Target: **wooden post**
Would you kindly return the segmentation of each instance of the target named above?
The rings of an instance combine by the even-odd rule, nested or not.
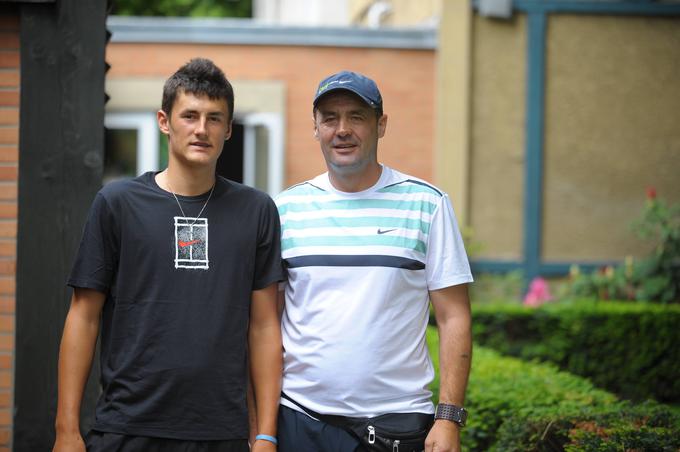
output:
[[[103,0],[61,0],[55,3],[25,3],[21,5],[20,37],[21,49],[21,85],[19,151],[19,203],[17,248],[14,451],[52,450],[56,405],[58,348],[71,293],[65,284],[81,234],[85,216],[95,193],[101,185],[103,146],[104,89],[107,1]],[[97,391],[96,375],[90,379],[83,404],[84,424],[91,420]]]

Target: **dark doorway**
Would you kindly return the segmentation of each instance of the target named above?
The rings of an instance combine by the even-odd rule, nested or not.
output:
[[[218,160],[216,170],[218,174],[231,180],[236,182],[243,183],[244,129],[244,125],[233,123],[232,129],[232,134],[230,139],[226,141],[221,155]]]

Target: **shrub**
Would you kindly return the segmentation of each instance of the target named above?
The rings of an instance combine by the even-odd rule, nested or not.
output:
[[[473,355],[472,369],[466,397],[466,406],[470,413],[467,426],[461,431],[463,451],[548,451],[633,450],[627,445],[653,444],[654,448],[641,450],[665,450],[666,445],[677,448],[676,438],[680,438],[680,417],[661,405],[651,402],[637,406],[619,400],[612,394],[596,388],[587,380],[558,370],[554,365],[524,362],[516,358],[504,357],[486,347],[476,346]],[[437,361],[438,343],[434,327],[428,330],[428,340],[433,360]],[[432,388],[438,398],[438,378]]]
[[[657,198],[656,191],[651,187],[647,193],[647,199],[641,216],[631,226],[640,239],[651,242],[653,249],[651,254],[642,259],[634,260],[630,255],[622,265],[606,267],[589,274],[581,273],[577,267],[572,267],[567,295],[585,297],[594,297],[602,299],[622,299],[652,301],[663,303],[680,303],[680,204],[668,204],[665,200]]]
[[[622,302],[580,302],[547,304],[535,309],[514,305],[473,305],[473,333],[475,341],[504,353],[529,360],[536,359],[555,363],[562,369],[591,379],[596,385],[633,400],[642,400],[652,397],[662,402],[680,403],[680,327],[680,306]]]

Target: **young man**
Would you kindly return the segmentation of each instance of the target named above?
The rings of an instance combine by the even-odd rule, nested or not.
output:
[[[282,359],[280,325],[276,308],[277,283],[282,279],[279,220],[275,205],[267,195],[216,175],[216,162],[232,130],[234,102],[233,89],[221,70],[207,59],[193,59],[165,82],[161,109],[157,115],[160,129],[168,138],[169,163],[164,171],[106,185],[94,200],[69,282],[74,290],[60,348],[56,451],[84,451],[86,446],[79,432],[79,410],[101,322],[101,393],[96,410],[96,422],[87,437],[87,451],[247,451],[249,433],[246,400],[248,361],[256,399],[259,435],[251,450],[274,451]]]
[[[288,270],[282,325],[284,352],[283,395],[279,415],[279,448],[280,452],[393,450],[460,451],[459,430],[467,415],[462,407],[471,359],[471,322],[466,283],[473,281],[461,237],[448,196],[429,184],[378,163],[377,155],[378,140],[384,136],[387,124],[379,90],[372,80],[356,73],[343,71],[321,81],[313,102],[314,133],[326,161],[328,172],[291,188],[276,197],[282,226],[282,255]],[[426,424],[418,444],[406,446],[403,434],[409,429],[405,424],[394,429],[390,442],[376,449],[382,434],[376,420],[366,423],[366,433],[351,434],[342,426],[358,418],[370,418],[389,413],[426,413]],[[430,300],[438,323],[440,342],[440,398],[434,423],[428,434],[434,410],[428,386],[434,375],[425,340]],[[412,414],[398,419],[412,419]]]

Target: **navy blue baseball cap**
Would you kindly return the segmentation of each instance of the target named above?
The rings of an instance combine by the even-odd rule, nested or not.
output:
[[[316,106],[320,98],[332,91],[339,90],[346,90],[354,93],[364,100],[368,105],[374,109],[382,111],[382,97],[375,82],[371,79],[359,73],[348,71],[342,71],[326,78],[320,82],[315,95],[313,105]]]

